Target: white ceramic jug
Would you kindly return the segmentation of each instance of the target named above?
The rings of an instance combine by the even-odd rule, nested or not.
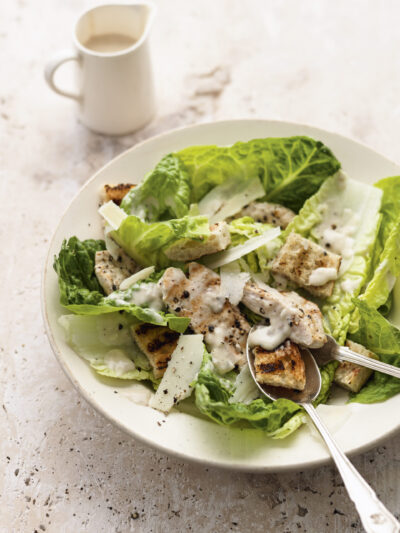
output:
[[[59,51],[45,68],[45,78],[50,87],[59,94],[76,100],[78,105],[78,115],[81,122],[94,131],[105,134],[114,135],[127,134],[140,128],[150,121],[155,112],[155,100],[153,78],[149,50],[148,38],[156,7],[147,1],[129,4],[111,4],[97,6],[83,13],[76,23],[73,36],[74,49]],[[73,93],[63,90],[55,84],[54,76],[58,67],[68,61],[75,61],[78,65],[78,91]]]

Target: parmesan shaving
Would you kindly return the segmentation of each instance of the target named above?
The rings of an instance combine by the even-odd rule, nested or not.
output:
[[[149,277],[155,270],[155,266],[151,266],[141,270],[127,278],[122,281],[119,288],[121,290],[125,290],[136,283],[145,279]]]
[[[264,234],[250,239],[243,244],[231,248],[215,254],[211,255],[204,259],[204,263],[208,268],[214,269],[230,263],[255,250],[266,244],[279,236],[281,232],[280,228],[274,228],[266,231]]]
[[[242,368],[236,378],[235,385],[235,390],[233,394],[228,401],[230,403],[239,403],[248,404],[259,397],[259,390],[250,372],[248,365],[246,363]]]
[[[167,368],[156,392],[150,402],[150,406],[155,409],[165,412],[169,412],[174,405],[185,398],[189,397],[193,390],[190,384],[195,380],[202,364],[204,351],[203,339],[203,335],[180,335],[177,346],[173,352]]]
[[[98,211],[99,213],[111,227],[114,230],[118,230],[122,222],[128,215],[119,207],[112,201],[109,201],[101,206]]]
[[[246,272],[241,272],[238,264],[236,262],[223,266],[220,270],[220,275],[221,281],[220,292],[221,296],[228,299],[233,305],[238,305],[242,298],[245,284],[250,280],[250,274]]]

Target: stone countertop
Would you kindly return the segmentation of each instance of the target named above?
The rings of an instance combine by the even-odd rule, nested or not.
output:
[[[309,471],[275,475],[233,473],[186,463],[161,454],[137,442],[108,423],[80,398],[56,362],[44,333],[40,309],[40,276],[49,240],[61,214],[81,185],[102,165],[138,141],[174,127],[218,119],[255,117],[287,120],[319,126],[361,141],[399,162],[398,135],[400,128],[400,7],[397,1],[375,2],[338,0],[270,1],[211,0],[158,2],[159,11],[151,39],[158,91],[158,116],[147,128],[127,137],[109,138],[89,132],[75,120],[73,103],[50,92],[43,80],[43,65],[53,51],[69,45],[72,24],[81,10],[93,4],[85,0],[18,0],[0,5],[0,45],[2,53],[0,104],[0,167],[1,207],[0,214],[2,319],[0,323],[0,388],[2,397],[0,413],[0,532],[176,532],[274,531],[281,532],[362,531],[359,519],[333,466]],[[354,463],[392,512],[400,513],[400,440],[396,436],[379,447],[354,459]],[[68,83],[70,74],[66,65],[62,78]]]

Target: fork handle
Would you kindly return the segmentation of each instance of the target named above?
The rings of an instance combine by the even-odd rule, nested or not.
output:
[[[400,524],[396,519],[378,498],[376,494],[355,468],[337,444],[316,411],[312,404],[308,403],[302,403],[302,405],[312,420],[324,440],[339,471],[351,499],[354,503],[358,512],[366,533],[400,533]]]
[[[387,374],[395,377],[400,379],[400,369],[392,365],[364,356],[353,351],[346,347],[338,346],[336,353],[336,359],[340,361],[345,361],[353,363]]]

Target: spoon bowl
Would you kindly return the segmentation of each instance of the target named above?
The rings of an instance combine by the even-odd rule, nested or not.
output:
[[[279,387],[259,383],[256,379],[256,375],[254,365],[254,357],[251,349],[247,342],[246,349],[247,360],[251,374],[257,386],[262,393],[272,400],[276,400],[281,398],[285,398],[300,404],[313,402],[319,394],[321,387],[321,375],[317,364],[312,354],[307,348],[299,346],[302,358],[305,364],[306,382],[304,390],[298,390]]]

